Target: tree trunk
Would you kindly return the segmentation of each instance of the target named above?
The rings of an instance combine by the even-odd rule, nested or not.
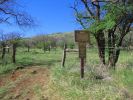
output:
[[[116,64],[118,62],[119,56],[120,55],[120,48],[122,46],[122,43],[124,36],[121,36],[121,37],[118,43],[115,47],[115,36],[114,36],[114,33],[110,35],[110,32],[108,36],[109,36],[109,40],[108,40],[108,47],[109,47],[109,66],[113,67],[115,69]],[[117,45],[117,48],[116,48]],[[110,39],[112,39],[110,40]],[[111,38],[110,38],[111,37]]]
[[[4,42],[2,45],[2,59],[4,59],[6,51],[5,44]]]
[[[44,54],[46,51],[46,47],[44,43],[43,48]]]
[[[123,46],[122,45],[122,42],[124,37],[123,35],[120,39],[119,44],[118,42],[118,49],[116,51],[116,56],[114,61],[115,63],[115,65],[118,61],[120,53],[120,48],[119,47]]]
[[[49,44],[48,49],[49,53],[51,50],[51,46]]]
[[[28,46],[28,52],[30,52],[30,46]]]
[[[13,46],[13,50],[12,59],[13,63],[16,63],[16,48],[17,46],[14,42]]]
[[[109,30],[108,35],[108,56],[109,54],[108,59],[108,65],[115,68],[115,60],[114,62],[116,54],[115,51],[115,39],[114,32],[111,30]]]
[[[105,37],[103,32],[101,31],[99,31],[97,35],[96,37],[95,35],[95,37],[97,41],[98,48],[99,52],[99,56],[101,63],[105,65]]]
[[[8,54],[10,52],[10,48],[8,48],[7,50]]]

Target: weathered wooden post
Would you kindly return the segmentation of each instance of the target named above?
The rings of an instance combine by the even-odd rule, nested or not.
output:
[[[13,43],[12,50],[13,48],[12,53],[13,51],[12,58],[13,63],[16,63],[16,54],[17,44],[15,43]]]
[[[5,47],[6,45],[3,41],[2,46],[2,59],[4,59],[6,52],[6,48]]]
[[[78,42],[79,51],[79,55],[81,66],[81,78],[84,78],[84,68],[86,56],[86,43],[89,42],[89,32],[85,30],[76,30],[75,33],[75,42]]]
[[[65,66],[66,54],[67,45],[68,44],[64,43],[64,47],[63,54],[62,63],[62,67],[64,67]]]

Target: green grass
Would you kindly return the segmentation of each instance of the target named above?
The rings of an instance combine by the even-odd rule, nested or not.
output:
[[[62,58],[60,54],[62,54],[62,52],[59,48],[58,51],[59,52],[51,51],[50,53],[48,52],[44,53],[43,50],[39,49],[31,49],[29,53],[28,51],[27,53],[26,48],[19,48],[17,49],[16,60],[16,64],[13,64],[11,58],[11,53],[7,54],[6,55],[4,59],[5,60],[0,59],[0,74],[8,73],[9,72],[17,68],[18,67],[25,67],[29,66],[27,67],[36,66],[44,66],[49,67],[49,68],[54,66],[54,64],[61,62],[61,58]]]
[[[42,87],[38,85],[35,85],[34,88],[34,90],[37,96],[40,97],[42,97]],[[40,98],[40,99],[41,99],[42,98]]]
[[[4,94],[8,91],[8,89],[4,87],[0,87],[0,100],[2,98]]]
[[[91,73],[87,72],[85,73],[85,77],[84,79],[80,79],[80,75],[78,71],[74,72],[70,71],[72,69],[64,68],[60,69],[58,65],[57,67],[52,70],[53,76],[52,74],[53,78],[52,81],[53,81],[52,85],[56,87],[56,90],[60,91],[60,95],[65,96],[66,100],[100,100],[104,98],[105,100],[107,99],[112,100],[116,100],[113,98],[119,98],[119,100],[121,100],[121,98],[119,96],[118,91],[116,87],[117,86],[114,86],[108,82],[100,81],[102,80],[97,80],[92,77],[91,78]]]
[[[58,53],[55,53],[55,51],[51,51],[49,54],[49,52],[43,53],[43,50],[39,49],[32,49],[31,52],[23,52],[23,48],[22,51],[21,49],[19,53],[18,51],[18,53],[17,57],[16,57],[18,61],[17,60],[17,65],[26,66],[32,66],[39,65],[40,66],[41,65],[46,66],[44,65],[48,66],[46,67],[54,65],[56,63],[60,62],[60,56],[58,56],[60,52],[60,49]],[[18,54],[20,53],[20,55]]]
[[[5,65],[1,65],[0,68],[0,74],[4,74],[9,72],[15,69],[16,69],[16,65],[12,64],[9,64]]]
[[[11,54],[7,55],[8,61],[6,62],[1,61],[0,70],[0,74],[8,73],[9,72],[13,70],[17,67],[25,67],[40,66],[50,68],[51,72],[50,82],[49,86],[53,91],[57,91],[61,97],[65,98],[67,100],[125,100],[129,98],[133,97],[133,77],[132,79],[133,73],[133,52],[129,51],[121,51],[121,54],[118,62],[116,66],[116,71],[110,70],[109,72],[107,69],[107,72],[111,78],[111,80],[99,80],[94,77],[99,74],[103,74],[101,69],[99,67],[99,60],[97,50],[92,48],[87,50],[87,55],[85,69],[85,78],[83,79],[80,78],[80,60],[78,57],[78,53],[68,53],[66,60],[66,63],[64,68],[61,67],[62,52],[64,52],[60,49],[57,49],[57,52],[53,51],[44,53],[43,50],[39,49],[33,49],[29,52],[26,52],[26,48],[19,48],[17,53],[16,60],[17,64],[12,64],[11,61]],[[38,95],[40,95],[40,86],[39,88],[38,86],[34,88]],[[0,89],[0,93],[4,93],[5,89],[1,88]],[[96,69],[99,68],[99,70]]]
[[[97,53],[96,54],[97,50],[91,49],[89,49],[87,55],[87,63],[85,67],[85,78],[83,79],[80,78],[80,65],[79,61],[81,61],[77,58],[77,54],[71,54],[68,56],[66,61],[67,63],[65,67],[66,68],[61,68],[58,64],[53,68],[51,72],[52,76],[52,80],[51,85],[56,88],[55,89],[56,91],[58,90],[61,96],[65,97],[66,100],[110,100],[125,100],[129,98],[131,99],[133,96],[133,77],[132,79],[133,73],[133,63],[131,63],[133,59],[133,57],[131,56],[133,53],[133,52],[122,51],[122,53],[120,56],[119,62],[118,62],[116,71],[108,71],[108,73],[111,78],[111,80],[101,80],[95,79],[95,76],[99,74],[100,74],[99,69],[97,72],[96,68],[101,65],[98,65],[99,61]]]

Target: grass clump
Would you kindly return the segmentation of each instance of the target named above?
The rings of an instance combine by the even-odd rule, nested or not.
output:
[[[9,64],[5,65],[1,65],[0,68],[0,74],[5,74],[10,72],[11,71],[16,69],[16,65],[12,64]]]

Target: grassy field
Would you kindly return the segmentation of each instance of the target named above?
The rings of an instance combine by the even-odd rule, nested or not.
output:
[[[11,55],[7,54],[5,59],[8,59],[8,61],[4,60],[0,62],[1,63],[0,68],[0,81],[7,78],[7,76],[10,76],[14,70],[19,69],[19,72],[24,72],[22,73],[29,72],[29,71],[25,70],[26,68],[31,72],[36,73],[35,68],[39,74],[35,75],[37,76],[26,74],[29,79],[33,79],[37,77],[42,78],[46,77],[47,76],[41,77],[40,73],[45,74],[40,70],[44,70],[44,72],[48,71],[48,79],[47,84],[43,83],[47,85],[47,89],[43,88],[45,86],[43,85],[39,85],[37,83],[32,86],[33,90],[32,91],[36,94],[37,98],[35,99],[30,99],[33,100],[133,100],[133,77],[132,79],[133,73],[133,51],[122,51],[120,57],[119,61],[116,66],[116,70],[109,70],[105,67],[99,65],[99,60],[96,49],[88,49],[87,52],[87,56],[85,68],[85,78],[83,79],[80,78],[80,60],[77,53],[68,53],[65,66],[63,69],[61,66],[62,52],[64,52],[60,49],[56,49],[58,50],[54,51],[43,53],[43,50],[37,49],[33,49],[29,52],[26,52],[26,48],[19,48],[18,50],[16,60],[17,58],[17,62],[16,64],[12,64],[10,58],[11,60]],[[9,81],[5,82],[6,84],[1,86],[0,89],[0,99],[3,100],[7,100],[9,99],[9,95],[11,95],[9,90],[13,87],[17,87],[16,86],[15,82],[17,83],[20,79],[20,78],[14,82],[14,81]],[[24,97],[26,89],[22,89],[24,90],[20,93],[23,95],[15,99],[10,99],[13,100],[25,100],[21,98]],[[103,80],[96,78],[99,76],[104,76]],[[44,80],[40,79],[42,84]],[[32,67],[34,70],[31,71]],[[38,66],[39,69],[37,69],[36,69]],[[23,68],[24,66],[24,69],[20,69]],[[46,69],[41,69],[44,68]]]

